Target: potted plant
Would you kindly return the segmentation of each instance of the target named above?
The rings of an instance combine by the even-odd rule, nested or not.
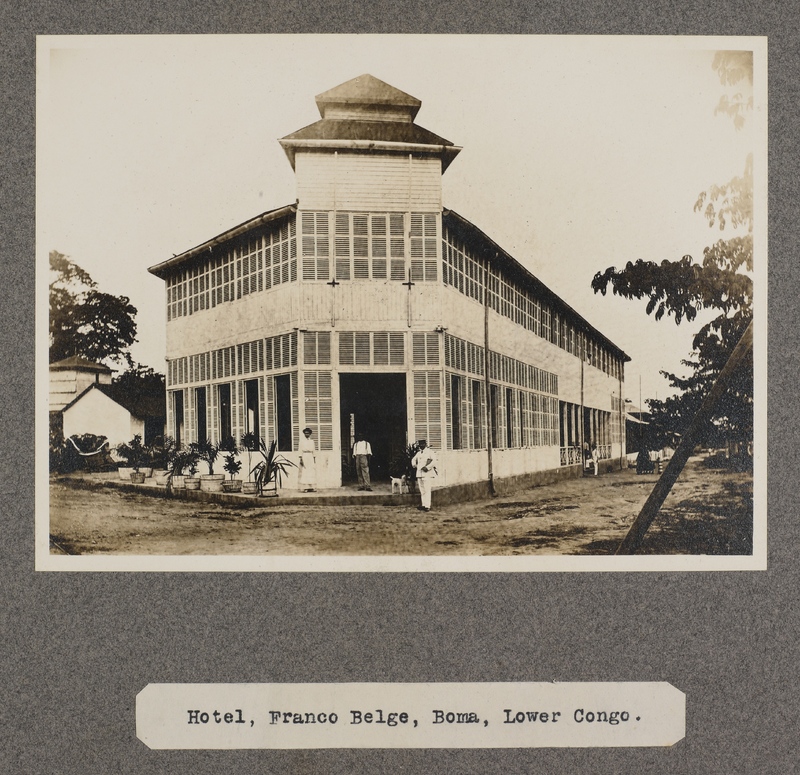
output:
[[[152,451],[152,457],[155,470],[154,474],[157,486],[167,486],[174,474],[174,462],[176,457],[179,453],[175,440],[171,437],[167,436],[158,440],[153,446]]]
[[[224,470],[230,475],[230,479],[222,482],[224,492],[242,492],[242,480],[233,478],[241,471],[242,463],[237,458],[235,452],[229,451],[225,457]]]
[[[194,442],[190,447],[197,455],[198,460],[205,462],[208,469],[208,473],[200,476],[200,489],[207,492],[218,492],[222,490],[222,481],[225,479],[224,474],[214,474],[214,466],[220,451],[220,445],[207,439],[200,442]]]
[[[251,472],[257,487],[257,495],[263,495],[269,490],[274,496],[278,495],[278,488],[282,483],[282,476],[287,474],[289,468],[296,467],[294,463],[277,453],[276,440],[271,441],[267,446],[262,439],[259,444],[259,451],[263,459],[255,465]]]
[[[142,435],[136,434],[130,442],[119,444],[116,448],[117,456],[127,464],[124,468],[130,469],[129,480],[134,483],[140,484],[144,483],[146,472],[139,470],[148,463],[149,458],[148,451],[142,443]]]
[[[188,476],[184,476],[184,488],[188,490],[199,490],[201,485],[201,479],[196,476],[198,469],[198,464],[199,460],[198,453],[194,450],[190,448],[186,453],[184,470],[188,472]]]
[[[252,478],[253,474],[252,461],[252,453],[259,451],[259,440],[257,435],[251,431],[243,435],[241,439],[241,446],[247,455],[247,464],[248,480],[242,483],[242,491],[246,494],[256,495],[258,491],[257,483]]]

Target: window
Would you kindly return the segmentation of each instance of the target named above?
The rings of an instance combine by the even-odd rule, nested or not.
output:
[[[205,387],[195,388],[195,400],[197,441],[201,443],[207,440],[208,436],[207,429],[207,399]]]
[[[462,449],[461,413],[461,380],[459,376],[455,375],[450,375],[451,385],[451,413],[452,435],[452,449]]]
[[[292,451],[292,401],[291,378],[288,374],[275,377],[276,428],[277,444],[277,449],[283,451]]]
[[[303,280],[328,280],[330,272],[329,259],[330,254],[328,212],[301,212],[301,232]]]
[[[257,444],[260,434],[259,391],[259,387],[258,380],[249,380],[244,383],[245,391],[245,433],[250,433],[254,435]]]
[[[184,426],[184,399],[182,390],[173,391],[174,434],[175,441],[178,448],[182,443],[185,435]]]
[[[484,447],[483,420],[483,415],[482,384],[477,380],[471,380],[472,403],[473,449],[480,449]]]
[[[223,384],[218,386],[218,416],[219,440],[224,441],[232,437],[232,432],[231,384]]]

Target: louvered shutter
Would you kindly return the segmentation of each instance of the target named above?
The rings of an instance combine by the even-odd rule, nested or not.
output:
[[[370,365],[370,336],[369,332],[355,332],[355,361],[356,365]]]
[[[336,213],[335,241],[335,275],[338,280],[347,280],[351,279],[351,246],[350,217],[348,213]]]
[[[338,332],[339,350],[339,363],[342,365],[353,365],[355,362],[355,334],[352,332]]]
[[[389,361],[390,365],[403,365],[405,361],[405,335],[402,333],[389,333]]]
[[[298,376],[296,371],[291,374],[291,392],[292,414],[292,426],[293,450],[297,450],[299,446],[299,425]]]
[[[389,334],[384,332],[375,332],[373,335],[373,363],[376,365],[389,365]]]
[[[393,213],[389,215],[390,253],[390,279],[404,281],[406,276],[405,263],[405,236],[404,215],[400,213]]]

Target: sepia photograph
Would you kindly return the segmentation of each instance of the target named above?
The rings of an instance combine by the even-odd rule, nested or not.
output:
[[[766,568],[767,110],[765,38],[376,35],[39,36],[37,46],[37,451],[36,566],[38,570],[491,571],[757,570]]]

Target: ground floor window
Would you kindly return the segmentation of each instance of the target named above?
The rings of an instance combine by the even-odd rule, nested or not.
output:
[[[278,449],[282,451],[292,451],[292,425],[291,376],[287,374],[274,377],[275,387],[276,438]]]
[[[207,398],[206,387],[195,388],[195,401],[197,441],[201,443],[205,442],[208,438],[207,423]]]
[[[244,383],[245,401],[245,422],[244,433],[252,435],[257,446],[260,436],[259,388],[259,380],[249,380]]]
[[[232,425],[231,384],[222,384],[217,387],[218,393],[218,416],[219,440],[226,440],[232,437]]]

